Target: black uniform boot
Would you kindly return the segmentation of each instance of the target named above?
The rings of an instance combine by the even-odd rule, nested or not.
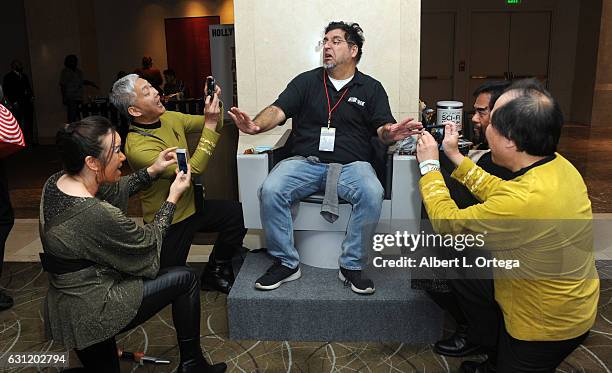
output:
[[[466,325],[459,324],[454,334],[450,338],[439,341],[434,345],[434,351],[441,355],[452,357],[462,357],[477,354],[482,351],[481,346],[469,342],[467,336],[468,326]]]
[[[180,340],[178,341],[180,351],[181,361],[178,367],[178,373],[222,373],[226,371],[227,367],[226,363],[209,364],[204,357],[200,345],[199,339],[193,338],[195,339]]]
[[[229,295],[229,293],[234,282],[234,275],[231,260],[216,260],[214,252],[209,256],[209,261],[205,267],[201,276],[201,290],[215,290]]]

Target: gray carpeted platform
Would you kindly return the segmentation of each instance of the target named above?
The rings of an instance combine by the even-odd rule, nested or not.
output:
[[[338,271],[301,265],[302,276],[299,280],[288,283],[273,291],[259,291],[254,288],[254,282],[272,263],[272,259],[262,252],[248,254],[227,300],[230,339],[293,341],[366,341],[417,343],[432,343],[442,336],[443,313],[427,296],[424,292],[410,289],[408,271],[369,269],[368,274],[376,286],[375,294],[367,296],[355,294],[338,279]]]

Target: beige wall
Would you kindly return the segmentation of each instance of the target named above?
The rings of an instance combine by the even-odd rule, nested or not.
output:
[[[316,48],[317,42],[322,39],[325,26],[332,20],[342,20],[358,22],[363,27],[365,39],[363,56],[357,68],[380,81],[387,91],[393,116],[398,120],[409,115],[416,115],[418,103],[418,83],[420,32],[420,0],[341,0],[332,2],[323,0],[292,2],[281,0],[234,0],[238,93],[240,108],[253,116],[266,106],[271,104],[292,78],[303,72],[321,65],[321,53]],[[255,136],[241,134],[239,151],[254,145],[273,145],[286,128],[280,127],[273,131]]]
[[[604,0],[602,5],[602,11],[597,69],[593,102],[592,121],[592,126],[608,127],[612,127],[612,26],[612,3],[608,0]]]

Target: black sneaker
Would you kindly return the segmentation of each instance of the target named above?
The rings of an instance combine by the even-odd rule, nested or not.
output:
[[[12,297],[11,297],[3,291],[0,291],[0,311],[6,310],[11,308],[13,306],[14,302]]]
[[[283,283],[299,279],[301,276],[301,272],[299,266],[294,269],[285,266],[279,263],[275,263],[270,267],[264,275],[257,279],[255,284],[255,288],[261,290],[272,290],[277,288]]]
[[[365,295],[374,293],[375,291],[374,284],[372,280],[366,278],[362,278],[362,270],[350,270],[340,267],[339,275],[339,279],[344,282],[345,286],[351,286],[351,290],[356,293]]]

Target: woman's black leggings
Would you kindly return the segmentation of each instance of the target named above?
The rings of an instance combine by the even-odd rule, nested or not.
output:
[[[179,341],[199,339],[200,325],[200,292],[197,275],[193,269],[186,267],[169,267],[161,270],[154,280],[144,280],[143,300],[134,318],[121,332],[129,330],[143,323],[156,314],[168,305],[172,303],[172,317]],[[81,350],[74,349],[84,367],[83,371],[92,372],[120,372],[115,336]]]

